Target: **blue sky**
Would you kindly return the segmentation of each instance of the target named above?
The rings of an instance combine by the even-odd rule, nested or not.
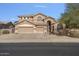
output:
[[[60,18],[62,12],[63,13],[65,11],[66,5],[63,3],[3,3],[5,4],[1,3],[3,4],[0,3],[0,21],[17,21],[18,19],[18,17],[16,16],[23,15],[34,14],[38,13],[42,13],[46,15],[50,16],[56,19],[56,20]]]

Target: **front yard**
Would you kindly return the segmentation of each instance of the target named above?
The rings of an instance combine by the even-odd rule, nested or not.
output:
[[[51,35],[45,34],[35,34],[31,33],[33,34],[9,34],[1,35],[0,38],[0,43],[15,43],[28,42],[53,42],[51,43],[56,42],[78,42],[79,44],[79,38],[75,38],[64,36]]]

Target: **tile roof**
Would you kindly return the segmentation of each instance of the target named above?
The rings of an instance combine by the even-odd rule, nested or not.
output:
[[[45,19],[50,18],[54,20],[56,23],[56,21],[53,17],[47,16],[41,13],[36,13],[38,14],[32,14],[19,16],[17,17],[23,17],[21,16],[26,17],[27,17],[39,15],[42,15],[46,17]],[[40,25],[38,26],[45,25],[47,24],[43,22],[33,22],[26,20],[24,20],[20,22],[16,22],[18,23],[17,24],[21,23],[21,22],[26,21],[34,25]]]

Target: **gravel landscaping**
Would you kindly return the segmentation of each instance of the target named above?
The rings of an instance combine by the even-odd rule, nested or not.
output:
[[[73,42],[73,43],[77,42],[78,43],[79,42],[79,38],[75,38],[64,36],[59,36],[55,35],[51,34],[53,35],[43,34],[3,34],[5,35],[0,35],[0,43],[19,43],[23,42],[21,43],[26,42],[63,42],[61,43],[66,42]]]

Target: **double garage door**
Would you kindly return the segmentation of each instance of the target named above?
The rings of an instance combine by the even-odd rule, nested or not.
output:
[[[43,33],[44,31],[45,30],[41,27],[34,28],[32,27],[19,27],[18,29],[18,33]]]
[[[33,27],[19,27],[18,29],[18,33],[32,33],[33,31]]]

